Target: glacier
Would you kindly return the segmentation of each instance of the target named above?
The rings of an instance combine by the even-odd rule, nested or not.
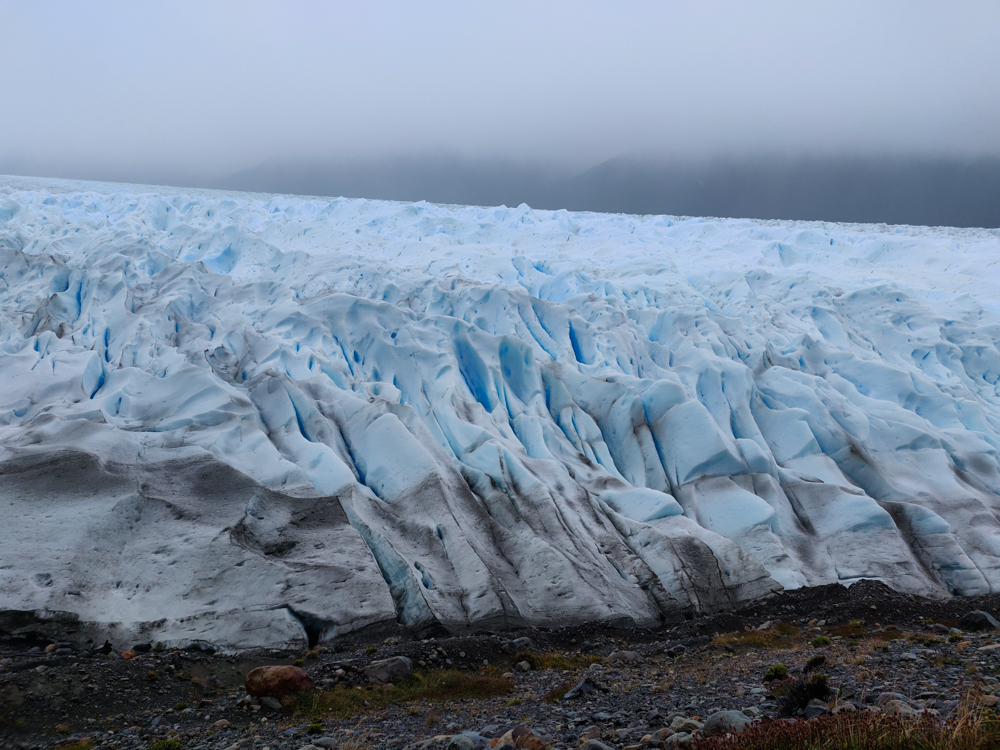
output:
[[[722,610],[784,589],[876,578],[899,590],[940,597],[1000,591],[1000,303],[1000,230],[618,215],[263,195],[0,176],[0,611],[73,619],[83,634],[217,648],[293,647],[372,635],[600,623],[649,626]]]

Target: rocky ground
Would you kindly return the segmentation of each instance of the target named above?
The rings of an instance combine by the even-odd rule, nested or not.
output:
[[[973,702],[984,712],[997,703],[999,692],[1000,631],[959,629],[959,620],[972,609],[997,614],[1000,595],[933,601],[896,593],[877,583],[863,582],[848,589],[836,586],[782,593],[739,610],[651,630],[588,628],[525,631],[418,640],[393,639],[347,651],[319,648],[306,653],[252,653],[235,655],[197,651],[159,650],[150,644],[110,644],[93,652],[80,651],[68,642],[35,642],[26,632],[8,633],[0,642],[0,748],[152,748],[159,750],[297,750],[307,745],[328,748],[419,748],[439,744],[454,750],[474,750],[495,738],[494,746],[572,748],[589,739],[591,748],[659,747],[692,741],[707,718],[722,710],[738,712],[715,719],[730,723],[784,714],[806,718],[833,711],[878,710],[900,714],[929,710],[946,717]],[[446,700],[419,687],[420,681],[395,679],[398,684],[373,686],[367,668],[372,662],[404,655],[425,679],[444,674],[491,677],[492,698],[479,694],[473,681]],[[300,664],[321,691],[282,702],[272,698],[250,698],[243,684],[247,673],[259,665]],[[820,700],[792,705],[778,694],[819,674],[825,675],[829,692]],[[788,667],[789,677],[765,682],[769,669],[777,664]],[[559,698],[567,689],[583,682],[589,693]]]

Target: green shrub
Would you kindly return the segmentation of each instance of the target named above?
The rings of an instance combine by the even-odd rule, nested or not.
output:
[[[182,750],[183,748],[182,744],[176,740],[170,740],[162,739],[153,743],[150,750]]]
[[[182,711],[188,708],[188,704],[182,701],[174,704],[173,709],[176,711]]]
[[[831,641],[829,637],[820,635],[812,639],[811,644],[812,646],[817,648],[831,645]]]
[[[804,709],[812,699],[827,700],[830,693],[827,676],[823,674],[813,674],[807,678],[803,677],[787,680],[777,685],[772,692],[776,699],[780,712],[787,716],[793,716],[800,710]]]
[[[782,664],[774,664],[768,668],[764,675],[763,682],[771,682],[787,678],[788,674],[788,667]]]
[[[803,671],[807,673],[813,671],[826,663],[826,656],[822,654],[817,654],[817,655],[810,657],[807,661]]]

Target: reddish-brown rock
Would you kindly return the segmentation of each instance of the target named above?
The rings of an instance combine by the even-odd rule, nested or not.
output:
[[[314,684],[306,671],[298,667],[290,666],[262,666],[252,670],[246,675],[245,682],[246,689],[251,696],[260,697],[269,696],[278,698],[298,692],[315,688]]]

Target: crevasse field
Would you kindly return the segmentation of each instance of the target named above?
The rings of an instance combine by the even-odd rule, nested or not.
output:
[[[403,627],[419,632],[611,621],[648,625],[723,608],[785,588],[878,578],[901,590],[939,596],[1000,590],[1000,351],[1000,231],[613,215],[259,195],[2,177],[0,198],[0,610],[73,614],[92,631],[177,644],[203,642],[226,648],[299,645]]]

